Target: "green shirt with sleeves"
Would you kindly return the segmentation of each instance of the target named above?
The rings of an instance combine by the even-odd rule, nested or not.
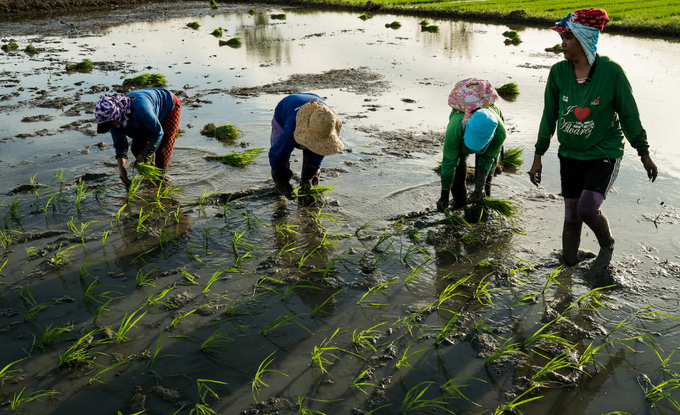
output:
[[[463,136],[462,123],[464,112],[453,109],[449,117],[449,121],[445,135],[442,165],[441,170],[441,181],[443,190],[451,188],[456,168],[459,162],[459,158],[460,154],[467,155],[475,153],[464,144]],[[487,108],[497,117],[498,124],[494,138],[484,153],[480,154],[476,167],[477,171],[483,173],[486,178],[496,158],[500,152],[503,144],[506,138],[506,130],[504,126],[504,119],[501,111],[496,105],[492,105]]]
[[[622,156],[624,151],[624,135],[640,156],[649,155],[646,133],[641,124],[639,113],[630,84],[622,68],[607,57],[598,55],[594,64],[595,68],[590,82],[585,85],[577,83],[572,62],[565,60],[552,66],[546,85],[544,111],[535,148],[536,154],[543,155],[549,148],[550,140],[556,129],[560,155],[571,159],[586,160],[609,158],[614,159]]]

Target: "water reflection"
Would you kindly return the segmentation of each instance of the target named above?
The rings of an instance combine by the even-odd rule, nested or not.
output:
[[[251,17],[245,13],[239,16],[240,24],[237,30],[238,33],[242,33],[242,37],[245,45],[247,60],[251,62],[267,62],[280,65],[284,62],[291,62],[290,46],[290,42],[285,40],[279,27],[281,23],[269,23],[269,14],[261,13],[257,13],[253,16],[254,24],[250,21]]]

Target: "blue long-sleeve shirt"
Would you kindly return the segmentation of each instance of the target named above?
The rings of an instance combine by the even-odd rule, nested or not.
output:
[[[110,129],[117,158],[127,158],[128,146],[127,137],[143,140],[148,142],[141,155],[149,159],[159,146],[164,133],[160,122],[167,117],[175,107],[174,96],[170,91],[160,88],[148,88],[132,92],[125,96],[132,98],[130,119],[126,127],[121,126]]]
[[[289,158],[294,148],[304,148],[294,141],[294,133],[296,126],[296,120],[297,112],[301,106],[310,101],[315,100],[325,104],[321,97],[315,94],[309,93],[302,94],[293,94],[288,96],[279,102],[276,107],[272,124],[273,128],[272,137],[272,143],[269,153],[270,167],[274,170],[281,168],[287,168],[289,164]],[[306,149],[305,160],[310,165],[320,166],[324,157]],[[275,136],[281,131],[278,137]]]

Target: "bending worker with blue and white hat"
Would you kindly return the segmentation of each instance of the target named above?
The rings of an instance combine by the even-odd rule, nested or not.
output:
[[[437,209],[442,212],[449,207],[449,195],[453,194],[453,210],[468,206],[466,183],[467,167],[467,156],[474,153],[476,157],[475,170],[475,189],[469,201],[478,206],[484,196],[490,196],[490,187],[497,160],[506,137],[506,131],[501,110],[495,105],[498,95],[494,87],[487,81],[470,77],[457,83],[449,97],[449,104],[452,108],[445,137],[441,170],[441,179],[442,187],[441,196],[437,203]]]

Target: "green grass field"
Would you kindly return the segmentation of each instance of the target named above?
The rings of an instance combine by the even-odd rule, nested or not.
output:
[[[479,18],[479,13],[488,14],[489,19],[503,19],[508,13],[518,10],[523,10],[531,21],[535,23],[539,20],[545,20],[546,24],[558,20],[563,16],[576,9],[593,7],[605,9],[612,20],[608,26],[610,30],[619,32],[626,31],[665,35],[680,36],[680,0],[653,0],[644,2],[636,0],[602,0],[596,3],[579,0],[461,0],[456,1],[432,0],[372,0],[377,4],[390,11],[402,10],[411,13],[415,11],[446,13],[469,13]],[[367,2],[362,0],[303,0],[299,3],[362,6]]]

